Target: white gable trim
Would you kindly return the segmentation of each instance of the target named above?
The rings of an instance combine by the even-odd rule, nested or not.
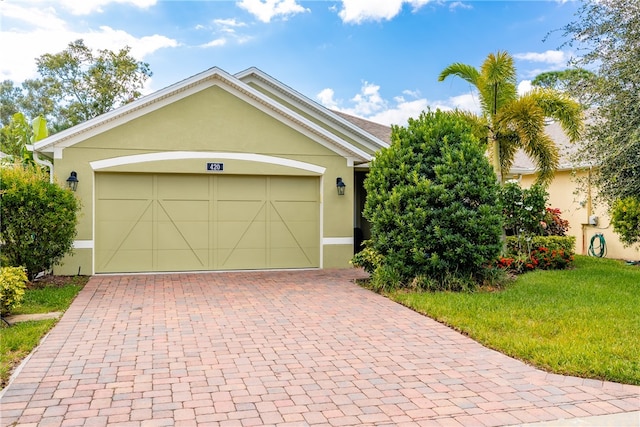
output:
[[[321,105],[280,82],[262,71],[255,67],[250,68],[234,75],[245,83],[254,83],[266,89],[265,85],[274,89],[291,101],[305,113],[314,117],[321,121],[328,120],[337,124],[344,130],[351,134],[356,140],[366,147],[375,152],[382,148],[387,148],[388,144],[375,136],[358,127]]]
[[[370,161],[372,156],[336,136],[297,113],[275,102],[270,98],[248,85],[218,68],[213,68],[204,72],[164,89],[128,104],[40,141],[34,145],[35,152],[53,152],[55,158],[61,158],[63,149],[181,99],[215,85],[219,86],[230,92],[276,119],[284,123],[345,158],[354,158],[360,161]]]
[[[326,168],[316,165],[284,158],[248,153],[210,152],[173,151],[169,152],[159,152],[119,157],[90,162],[90,166],[95,172],[117,166],[151,162],[172,160],[195,159],[220,160],[220,159],[233,160],[240,160],[256,162],[289,167],[303,170],[315,173],[321,175],[325,174]]]

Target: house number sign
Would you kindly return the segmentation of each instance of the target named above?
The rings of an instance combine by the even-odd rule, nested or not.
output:
[[[208,162],[206,165],[207,171],[210,171],[219,172],[224,170],[224,164],[222,163]]]

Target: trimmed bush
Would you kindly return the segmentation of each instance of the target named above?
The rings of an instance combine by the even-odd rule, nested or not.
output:
[[[20,267],[0,267],[0,315],[7,315],[14,309],[20,306],[24,296],[27,281],[28,281],[24,268]]]
[[[542,247],[546,248],[552,251],[554,250],[558,251],[561,250],[571,255],[575,255],[575,236],[529,236],[525,238],[519,238],[515,236],[509,236],[506,238],[507,250],[507,256],[514,256],[524,252],[530,252]]]
[[[438,288],[437,283],[446,284],[447,288],[467,289],[471,281],[496,259],[502,247],[501,240],[502,217],[498,201],[498,184],[494,173],[484,153],[484,148],[473,135],[468,123],[454,114],[438,111],[422,113],[419,119],[410,119],[408,127],[392,127],[392,146],[377,153],[364,184],[367,192],[364,215],[371,224],[371,239],[365,243],[368,252],[354,259],[354,264],[363,266],[372,273],[372,285],[377,289],[425,284],[428,289]]]
[[[79,204],[72,191],[49,182],[48,174],[36,166],[24,166],[17,164],[0,168],[0,189],[2,193],[0,208],[1,221],[0,226],[0,259],[2,266],[24,266],[30,280],[39,273],[49,269],[60,261],[64,255],[70,252],[76,232],[77,216]]]
[[[616,200],[611,210],[611,221],[614,231],[619,235],[622,242],[626,247],[631,246],[640,242],[640,198],[636,197],[628,197]]]

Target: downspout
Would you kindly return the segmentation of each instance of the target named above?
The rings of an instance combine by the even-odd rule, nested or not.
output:
[[[53,163],[50,161],[45,159],[41,159],[38,152],[33,149],[33,145],[29,146],[26,147],[33,153],[33,158],[36,163],[42,166],[45,166],[49,168],[50,182],[51,183],[55,182],[54,181],[54,176]]]

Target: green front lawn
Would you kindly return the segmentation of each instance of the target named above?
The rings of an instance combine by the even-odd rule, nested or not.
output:
[[[442,292],[432,293],[409,293],[400,291],[387,295],[392,299],[466,334],[482,344],[551,372],[639,385],[640,378],[640,267],[626,265],[621,261],[577,256],[574,270],[536,271],[519,276],[507,289],[497,292],[457,293]]]
[[[52,319],[45,320],[21,322],[0,329],[0,389],[5,387],[13,369],[36,347],[42,338],[55,324],[58,320]],[[53,277],[30,285],[25,294],[22,305],[13,311],[12,315],[43,313],[66,310],[87,281],[89,277]]]

